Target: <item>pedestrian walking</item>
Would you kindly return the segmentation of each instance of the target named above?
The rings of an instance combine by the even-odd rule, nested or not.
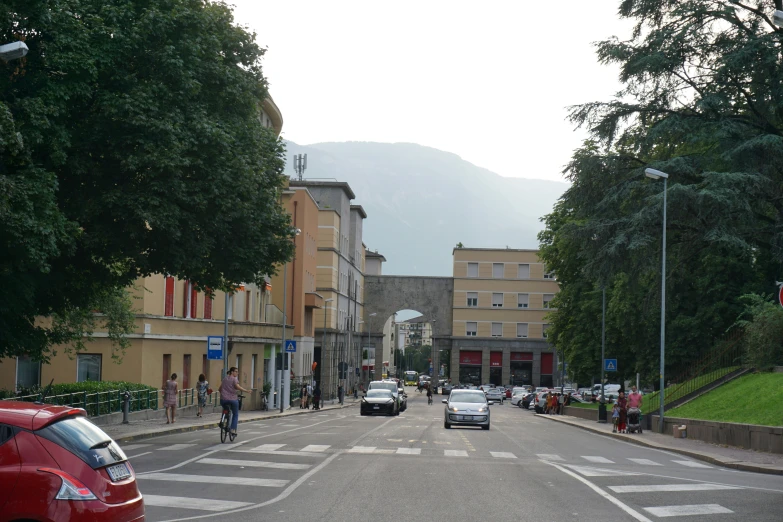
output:
[[[200,374],[198,382],[196,388],[198,400],[198,410],[197,417],[201,417],[203,414],[203,410],[206,405],[207,397],[209,393],[208,382],[204,374]]]
[[[170,379],[166,381],[166,383],[163,389],[164,393],[164,407],[166,411],[167,424],[173,423],[175,422],[175,418],[177,403],[177,395],[178,385],[176,381],[177,377],[177,373],[173,373]]]
[[[306,396],[308,397],[308,401],[305,406],[307,410],[308,409],[310,408],[310,398],[313,392],[313,390],[312,386],[309,382],[306,387]]]
[[[613,429],[613,433],[617,433],[618,429],[619,419],[620,416],[619,407],[617,403],[615,403],[612,408],[611,417],[612,417]]]
[[[558,395],[558,414],[562,415],[563,413],[563,408],[565,404],[565,395],[561,393],[561,394]]]
[[[313,393],[313,409],[318,410],[320,410],[321,400],[321,390],[316,383]]]
[[[627,419],[627,400],[624,395],[624,391],[620,391],[616,404],[619,408],[620,414],[618,425],[618,431],[621,433],[627,433],[627,429],[626,425]]]
[[[300,400],[300,409],[304,409],[306,407],[308,399],[306,386],[302,385],[300,392],[301,397]]]

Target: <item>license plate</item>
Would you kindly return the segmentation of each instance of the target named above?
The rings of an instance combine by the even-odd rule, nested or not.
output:
[[[376,405],[377,406],[375,406],[372,408],[376,410],[380,409],[380,407]]]
[[[464,415],[460,417],[460,420],[473,420],[473,416],[470,416]]]
[[[130,471],[125,463],[116,465],[106,468],[109,475],[113,482],[119,481],[131,477]]]

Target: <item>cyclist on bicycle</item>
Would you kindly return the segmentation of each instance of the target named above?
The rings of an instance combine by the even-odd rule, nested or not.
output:
[[[251,390],[245,389],[240,385],[237,376],[239,370],[235,367],[231,367],[223,380],[219,389],[221,402],[221,406],[225,409],[230,409],[232,412],[232,420],[230,430],[233,435],[236,435],[237,431],[239,408],[237,391],[251,393]]]
[[[430,386],[426,386],[428,402],[428,404],[432,404],[433,398],[433,394],[432,389]]]

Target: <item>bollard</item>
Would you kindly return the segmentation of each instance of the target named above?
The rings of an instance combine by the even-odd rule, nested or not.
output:
[[[123,415],[123,419],[122,423],[127,425],[129,422],[128,416],[129,418],[130,399],[131,394],[127,390],[123,393],[122,398],[123,402],[122,407]]]

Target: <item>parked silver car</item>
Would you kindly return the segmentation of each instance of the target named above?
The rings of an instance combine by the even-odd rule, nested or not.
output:
[[[446,406],[444,412],[444,428],[449,429],[454,425],[464,425],[481,426],[482,430],[490,430],[490,415],[489,406],[490,402],[482,390],[468,390],[458,389],[451,392],[448,399],[442,401]]]
[[[502,404],[505,397],[505,389],[501,389],[496,387],[494,388],[485,389],[485,394],[488,400],[496,401]]]

